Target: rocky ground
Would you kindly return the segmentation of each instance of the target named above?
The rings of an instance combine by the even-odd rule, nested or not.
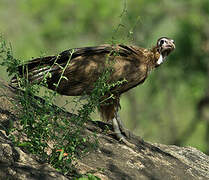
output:
[[[106,124],[101,122],[88,122],[86,125],[85,134],[90,135],[96,132],[98,137],[99,145],[98,149],[89,152],[75,163],[76,171],[80,173],[92,172],[103,180],[147,180],[151,179],[168,180],[194,180],[202,180],[209,179],[209,157],[196,149],[191,147],[179,147],[170,145],[154,144],[146,142],[130,133],[130,141],[136,146],[131,148],[117,141],[112,133],[104,133],[104,128]],[[56,179],[60,180],[68,179],[72,179],[72,177],[66,176],[58,172],[48,164],[39,162],[33,155],[25,152],[20,148],[14,146],[8,138],[6,133],[10,121],[18,121],[16,114],[12,109],[12,103],[15,104],[15,96],[16,90],[8,86],[7,83],[0,79],[0,159],[0,179],[4,180],[8,179],[27,180],[47,180]]]

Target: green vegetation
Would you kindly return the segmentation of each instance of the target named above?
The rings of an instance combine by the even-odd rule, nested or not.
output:
[[[89,173],[88,175],[87,173],[87,177],[82,177],[77,180],[99,180],[101,179]]]
[[[0,3],[0,32],[4,34],[7,40],[12,43],[14,56],[23,62],[43,54],[55,54],[69,48],[95,45],[114,42],[130,44],[135,44],[146,47],[152,46],[160,36],[167,36],[175,39],[176,50],[163,65],[153,72],[143,85],[138,87],[123,95],[120,112],[126,127],[147,140],[161,143],[193,146],[205,152],[209,152],[208,138],[207,136],[209,127],[207,119],[198,114],[198,102],[208,96],[208,91],[209,83],[208,79],[209,65],[209,38],[208,34],[209,8],[208,0],[181,0],[177,1],[167,0],[160,1],[150,0],[125,1],[117,0],[113,1],[109,0],[90,0],[83,1],[79,0],[75,1],[71,0],[54,0],[53,2],[49,0],[30,0],[14,1],[2,0]],[[57,98],[54,100],[60,107],[65,104],[66,99]],[[4,67],[0,69],[4,78],[8,80],[7,74]],[[67,110],[71,111],[72,101],[68,98],[69,104],[65,106]],[[95,112],[92,118],[97,120],[98,116]],[[192,131],[187,131],[190,127]]]
[[[75,106],[81,106],[77,110],[77,114],[67,114],[62,110],[66,110],[53,105],[54,100],[58,94],[54,91],[45,90],[41,92],[41,88],[40,85],[33,84],[28,81],[28,73],[27,66],[22,66],[23,75],[16,73],[18,72],[17,67],[21,65],[20,61],[14,58],[13,55],[11,46],[8,46],[4,39],[1,37],[0,50],[0,56],[2,60],[0,65],[5,67],[9,75],[17,77],[17,86],[19,90],[17,96],[18,102],[20,106],[14,104],[15,112],[18,112],[18,121],[16,125],[7,130],[9,132],[9,136],[16,145],[23,148],[38,157],[40,161],[47,162],[49,163],[59,171],[65,174],[73,173],[73,161],[79,156],[81,156],[85,153],[97,147],[96,133],[93,137],[84,136],[82,131],[86,122],[91,119],[91,115],[97,107],[99,108],[101,101],[101,97],[108,94],[106,99],[102,98],[103,105],[108,100],[114,97],[110,90],[126,81],[124,80],[113,83],[108,84],[109,76],[112,71],[111,66],[104,71],[99,79],[94,84],[94,88],[91,94],[87,96],[84,91],[85,102],[81,102],[81,98],[75,100]],[[72,50],[70,58],[64,67],[60,66],[55,60],[54,64],[58,64],[62,71],[60,78],[55,86],[58,87],[61,80],[66,78],[63,74],[71,59],[71,57],[74,51]],[[51,76],[49,71],[45,76],[40,84],[47,87],[46,79]],[[83,179],[95,180],[100,178],[98,178],[91,174],[87,174],[86,177],[80,178]],[[40,98],[36,95],[41,95],[41,98]]]
[[[41,90],[40,86],[29,84],[26,77],[20,77],[19,75],[18,80],[19,89],[21,90],[17,96],[20,106],[15,105],[14,107],[16,112],[18,112],[18,117],[19,121],[14,129],[13,125],[10,130],[10,137],[17,146],[23,147],[28,151],[36,155],[41,161],[48,162],[59,171],[66,174],[70,173],[73,169],[72,162],[77,157],[97,146],[96,133],[94,138],[94,142],[88,140],[90,137],[85,137],[81,135],[81,131],[83,128],[86,121],[90,119],[90,114],[95,111],[95,109],[99,104],[99,98],[106,89],[101,86],[105,83],[105,79],[101,79],[95,84],[95,88],[92,94],[87,99],[85,104],[84,102],[76,115],[70,115],[70,122],[66,115],[62,115],[64,110],[52,104],[58,93],[45,90],[42,94],[42,98],[37,97]],[[19,61],[13,58],[11,47],[8,47],[4,40],[2,39],[0,54],[3,60],[1,65],[6,66],[9,74],[18,76],[16,68],[20,63]],[[77,99],[76,103],[80,103]],[[43,80],[42,84],[46,83]]]

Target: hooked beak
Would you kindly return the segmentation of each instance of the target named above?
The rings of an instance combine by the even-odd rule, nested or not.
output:
[[[172,39],[168,41],[167,44],[166,43],[162,49],[162,54],[168,56],[175,48],[174,39],[173,41]]]
[[[171,38],[170,42],[169,40],[167,45],[165,45],[165,48],[167,48],[171,50],[171,51],[175,49],[174,39],[173,41]]]

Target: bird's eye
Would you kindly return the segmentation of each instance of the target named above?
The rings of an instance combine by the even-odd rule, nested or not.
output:
[[[163,40],[160,41],[160,47],[163,43],[164,44],[165,41]]]

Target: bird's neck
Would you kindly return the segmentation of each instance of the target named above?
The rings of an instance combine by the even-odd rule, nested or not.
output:
[[[148,59],[148,66],[150,70],[151,70],[157,67],[161,64],[161,60],[163,63],[163,58],[161,54],[159,52],[157,47],[154,47],[150,50],[151,54],[150,52],[150,57]]]

